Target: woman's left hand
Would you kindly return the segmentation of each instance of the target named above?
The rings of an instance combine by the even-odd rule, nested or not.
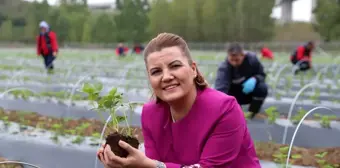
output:
[[[156,163],[153,160],[146,157],[144,153],[133,147],[127,143],[123,141],[119,141],[119,145],[129,153],[127,157],[125,158],[120,157],[114,154],[111,150],[110,146],[108,145],[105,146],[104,151],[99,151],[98,155],[100,159],[103,163],[105,167],[112,168],[128,168],[132,167],[137,168],[135,167],[146,168],[152,168],[156,167]]]

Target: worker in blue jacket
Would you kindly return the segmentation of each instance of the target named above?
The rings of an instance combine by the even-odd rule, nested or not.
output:
[[[248,52],[244,51],[239,44],[235,43],[230,45],[228,49],[228,55],[226,60],[220,64],[217,73],[215,84],[215,89],[222,92],[235,97],[240,105],[250,104],[249,107],[249,112],[251,112],[251,118],[255,117],[257,113],[259,113],[264,101],[268,94],[268,88],[265,82],[265,75],[263,66],[257,58],[256,53]]]

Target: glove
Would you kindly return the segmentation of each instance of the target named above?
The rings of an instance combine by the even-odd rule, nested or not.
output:
[[[253,92],[254,89],[256,84],[256,78],[252,77],[253,78],[250,78],[245,82],[242,84],[243,88],[242,92],[246,94],[248,94],[252,92]]]

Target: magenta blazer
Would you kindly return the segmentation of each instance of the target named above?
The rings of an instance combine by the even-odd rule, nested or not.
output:
[[[141,121],[144,138],[145,152],[147,157],[164,162],[168,168],[178,168],[186,166],[191,167],[199,166],[205,168],[261,168],[259,161],[257,157],[253,142],[248,130],[245,118],[241,108],[234,97],[225,94],[210,88],[198,92],[197,97],[188,115],[175,123],[172,123],[169,106],[163,102],[157,104],[153,102],[148,103],[143,106]]]

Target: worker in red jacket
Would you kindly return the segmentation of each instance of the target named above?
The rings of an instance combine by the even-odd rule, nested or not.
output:
[[[273,54],[271,50],[265,46],[263,46],[261,50],[262,58],[272,60],[274,59]]]
[[[137,54],[141,54],[144,49],[144,48],[141,44],[137,43],[136,43],[133,48],[133,52]]]
[[[40,33],[37,37],[36,40],[37,55],[40,56],[42,56],[44,60],[45,67],[48,71],[48,73],[53,73],[54,66],[53,63],[57,55],[58,51],[58,45],[56,33],[50,30],[50,28],[47,22],[43,21],[39,23]]]
[[[306,44],[298,47],[294,52],[290,58],[292,64],[297,66],[297,68],[294,73],[297,74],[301,71],[305,71],[311,69],[312,67],[311,60],[312,62],[312,52],[315,47],[315,45],[313,41],[311,41]]]
[[[116,49],[116,55],[122,57],[126,56],[126,55],[129,50],[130,49],[123,44],[124,43],[119,43]]]

